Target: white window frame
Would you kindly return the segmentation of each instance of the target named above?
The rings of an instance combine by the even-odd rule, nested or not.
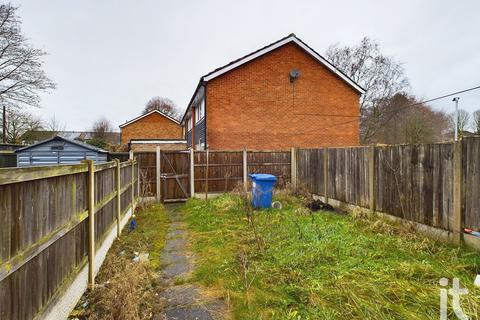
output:
[[[192,128],[192,118],[193,117],[189,116],[186,122],[187,124],[187,132],[189,132]]]
[[[195,113],[196,119],[196,123],[200,122],[204,117],[205,115],[205,102],[203,98],[202,100],[198,107],[196,108]]]

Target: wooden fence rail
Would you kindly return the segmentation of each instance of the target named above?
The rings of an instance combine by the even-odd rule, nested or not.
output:
[[[313,193],[331,199],[385,213],[404,219],[452,232],[453,241],[459,241],[464,228],[480,229],[480,138],[464,138],[461,142],[455,143],[342,148],[300,149],[296,151],[296,175],[299,183]]]
[[[138,164],[133,159],[122,163],[118,161],[95,165],[90,161],[76,165],[66,165],[47,167],[11,168],[0,169],[0,319],[25,319],[40,318],[45,315],[83,268],[87,265],[90,286],[94,285],[95,255],[112,229],[120,231],[120,221],[130,209],[134,209],[138,191],[136,184],[138,180]]]

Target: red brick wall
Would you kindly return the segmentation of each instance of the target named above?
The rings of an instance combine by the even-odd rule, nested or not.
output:
[[[284,150],[293,147],[353,146],[359,145],[359,93],[295,44],[288,44],[208,82],[206,92],[207,142],[210,149],[227,150],[247,148],[256,149]],[[297,68],[301,74],[293,86],[289,80],[289,71]]]
[[[131,144],[130,150],[132,150],[136,152],[155,152],[158,145],[159,146],[160,146],[162,151],[163,150],[186,150],[187,148],[186,144],[173,143],[167,144],[163,143],[161,144],[150,143],[146,144]]]
[[[132,139],[182,139],[182,129],[180,125],[157,113],[153,113],[145,117],[122,128],[121,129],[121,144],[123,145],[127,144]]]

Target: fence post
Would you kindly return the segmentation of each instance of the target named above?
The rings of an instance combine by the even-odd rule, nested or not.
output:
[[[135,178],[135,172],[134,168],[135,164],[135,161],[132,157],[131,164],[131,204],[132,214],[134,214],[135,208],[135,182],[134,184]]]
[[[121,183],[120,178],[121,180],[121,174],[120,160],[118,159],[113,159],[116,163],[116,190],[117,194],[116,205],[117,225],[117,237],[120,237],[121,231],[120,225],[121,215]]]
[[[208,188],[209,168],[209,151],[207,148],[206,153],[206,159],[205,176],[205,200],[208,200]]]
[[[371,146],[368,150],[368,160],[369,188],[369,194],[370,210],[374,212],[376,209],[375,188],[375,183],[376,179],[375,172],[376,168],[375,159],[375,146]]]
[[[194,197],[195,195],[194,174],[195,170],[194,165],[194,151],[192,147],[190,150],[190,197]]]
[[[88,164],[87,195],[88,217],[88,285],[89,289],[93,289],[95,282],[94,270],[95,250],[95,230],[94,217],[95,195],[95,185],[94,178],[95,180],[94,160],[83,160],[82,162]]]
[[[137,175],[137,202],[142,201],[140,200],[144,198],[143,197],[141,194],[140,183],[140,177],[141,179],[140,170],[140,165],[138,159],[136,164],[137,166],[137,171],[136,169]],[[142,198],[140,197],[142,196]]]
[[[131,203],[132,215],[134,212],[134,152],[135,151],[131,150],[129,152],[129,159],[131,162],[131,179],[130,183],[131,191]]]
[[[245,147],[243,150],[243,165],[242,163],[243,171],[243,176],[244,192],[247,192],[248,188],[247,173],[248,173],[247,160],[247,150]]]
[[[297,149],[293,147],[291,149],[291,164],[290,162],[291,170],[291,184],[294,190],[297,190],[297,158],[296,160]]]
[[[462,186],[462,140],[454,142],[454,172],[453,181],[454,185],[453,194],[453,213],[451,230],[453,233],[453,242],[456,244],[460,244],[462,237],[462,191],[463,193]]]
[[[161,184],[160,186],[161,181],[160,180],[161,170],[160,165],[161,167],[161,151],[160,146],[157,146],[156,149],[156,201],[159,202],[161,201]]]
[[[324,199],[325,203],[328,203],[328,197],[327,193],[328,189],[328,147],[325,147],[324,150],[324,159],[323,163],[324,177]]]

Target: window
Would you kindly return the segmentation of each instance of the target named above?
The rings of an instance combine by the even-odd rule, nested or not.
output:
[[[51,148],[52,151],[59,151],[64,150],[64,146],[62,145],[52,145]]]
[[[191,116],[189,116],[186,122],[187,122],[187,132],[191,130],[192,128],[192,120]]]
[[[204,118],[205,114],[205,103],[203,98],[202,101],[198,107],[196,109],[196,113],[195,111],[196,117],[196,123],[197,123]]]

